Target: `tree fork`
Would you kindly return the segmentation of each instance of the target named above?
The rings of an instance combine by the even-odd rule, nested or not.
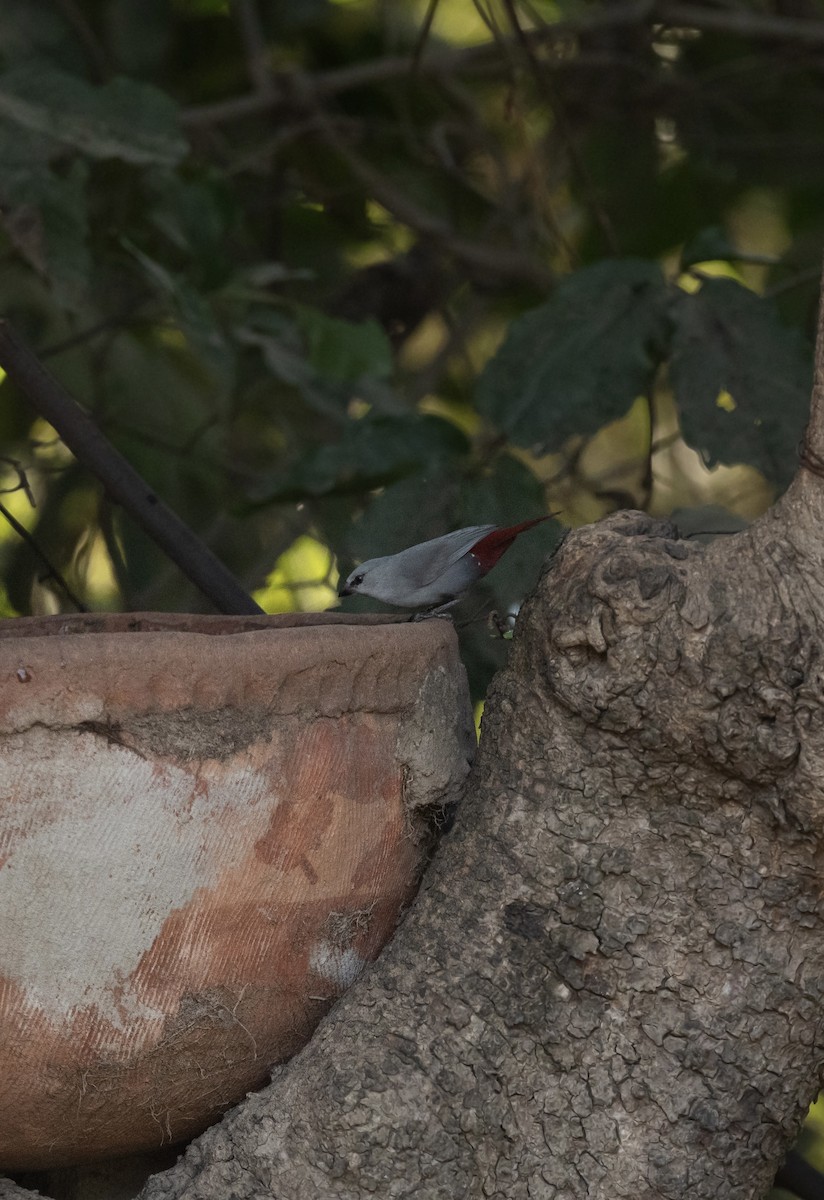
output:
[[[804,467],[780,502],[749,530],[706,547],[680,541],[672,525],[634,512],[620,513],[568,536],[519,617],[511,659],[489,691],[479,752],[456,828],[445,838],[416,903],[392,944],[336,1007],[301,1054],[275,1071],[272,1086],[245,1101],[189,1147],[174,1168],[148,1180],[140,1200],[223,1200],[397,1197],[437,1200],[489,1196],[517,1200],[676,1200],[752,1200],[765,1194],[816,1090],[824,1059],[824,934],[821,898],[824,789],[824,681],[820,651],[824,612],[824,479]],[[813,457],[824,447],[824,336],[820,327],[808,448]]]

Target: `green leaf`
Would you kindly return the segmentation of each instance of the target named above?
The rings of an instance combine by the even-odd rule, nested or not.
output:
[[[55,5],[39,0],[4,0],[0,7],[0,48],[5,59],[10,62],[17,62],[34,54],[54,53],[71,34],[65,19]]]
[[[230,240],[239,213],[232,203],[232,195],[216,172],[204,173],[196,178],[183,177],[179,172],[164,167],[144,173],[144,188],[148,196],[147,215],[150,222],[176,250],[181,251],[191,260],[191,266],[205,286],[212,289],[223,284],[237,268],[237,263],[231,251]]]
[[[124,78],[116,78],[101,86],[93,87],[82,80],[41,62],[30,62],[14,68],[0,75],[0,116],[33,134],[44,135],[97,159],[115,158],[137,164],[156,163],[172,165],[180,161],[187,152],[187,144],[179,129],[176,106],[166,94],[148,85]]]
[[[452,514],[457,486],[454,469],[442,463],[422,473],[418,472],[385,488],[374,498],[358,520],[351,527],[348,542],[354,560],[362,561],[375,556],[395,553],[406,547],[443,534],[456,527]]]
[[[173,15],[168,0],[110,0],[104,10],[108,42],[120,68],[130,73],[145,75],[157,71],[169,49],[171,39]]]
[[[0,195],[9,200],[13,195],[13,190],[17,185],[27,183],[33,174],[47,172],[49,162],[60,148],[57,142],[45,136],[35,135],[11,122],[0,118],[0,160],[3,165],[0,177]]]
[[[392,353],[389,341],[380,325],[373,318],[359,323],[328,316],[317,309],[301,306],[296,313],[298,323],[307,341],[309,361],[320,376],[338,382],[355,382],[365,375],[386,379],[392,372]]]
[[[731,279],[708,279],[696,293],[679,295],[673,308],[675,327],[670,377],[681,415],[682,434],[687,442],[701,453],[707,464],[747,462],[761,470],[770,480],[782,486],[790,480],[795,467],[798,443],[807,417],[812,381],[811,349],[798,332],[781,325],[773,305]]]
[[[177,323],[192,349],[198,354],[202,365],[227,392],[234,380],[235,364],[234,350],[225,337],[208,302],[185,278],[174,275],[159,262],[143,252],[127,238],[123,237],[120,242],[138,262],[149,282],[171,301]]]
[[[518,444],[539,450],[556,449],[570,436],[591,434],[627,411],[637,396],[647,390],[662,354],[667,330],[666,308],[667,288],[658,264],[639,259],[609,260],[578,271],[560,284],[550,301],[513,322],[503,344],[481,375],[476,394],[478,409]]]
[[[741,253],[733,246],[724,230],[718,226],[712,226],[701,230],[683,247],[680,258],[680,266],[683,271],[698,263],[720,260],[725,261],[734,261],[741,258]]]
[[[499,455],[490,467],[462,485],[458,525],[468,525],[492,522],[502,527],[547,514],[544,487],[528,467],[509,453]],[[557,522],[549,521],[517,539],[483,583],[484,588],[494,596],[493,606],[503,611],[520,601],[536,582],[544,559],[560,533]]]
[[[48,170],[36,171],[12,181],[5,193],[8,205],[2,221],[12,243],[22,256],[49,284],[55,299],[64,309],[77,310],[86,298],[92,266],[88,243],[89,227],[86,192],[89,164],[79,159],[74,161],[65,177]]]
[[[464,481],[461,487],[460,516],[463,524],[469,525],[490,522],[504,526],[542,515],[547,511],[543,485],[526,465],[510,453],[502,453],[495,458],[492,464]]]
[[[441,464],[424,472],[417,472],[388,486],[372,499],[368,506],[348,528],[337,548],[343,552],[338,554],[338,566],[344,577],[354,564],[378,556],[397,552],[409,546],[446,533],[456,527],[453,511],[456,494],[456,474],[453,466]],[[398,609],[369,597],[354,596],[343,599],[338,606],[346,612],[379,611],[393,611],[397,613]]]
[[[258,348],[269,371],[277,380],[297,389],[308,404],[317,412],[338,422],[345,420],[345,409],[351,394],[350,390],[320,377],[314,367],[306,358],[303,340],[297,327],[291,320],[279,314],[256,311],[250,314],[246,323],[234,330],[235,339],[241,344],[254,346]]]
[[[360,494],[387,485],[416,471],[434,469],[450,459],[468,453],[468,443],[463,434],[450,422],[434,416],[400,418],[370,415],[348,424],[341,441],[304,452],[298,462],[268,490],[265,500],[256,502],[255,507],[277,502],[305,499],[309,496]]]
[[[201,358],[182,346],[170,345],[166,339],[121,332],[109,347],[100,376],[101,394],[107,399],[100,413],[103,424],[111,426],[111,436],[133,438],[161,460],[189,473],[201,472],[205,479],[214,474],[217,438],[225,397],[220,386],[205,368]]]

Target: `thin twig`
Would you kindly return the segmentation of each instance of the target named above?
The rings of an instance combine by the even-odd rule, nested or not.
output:
[[[6,320],[0,320],[0,364],[41,415],[58,433],[77,459],[97,476],[111,497],[126,510],[220,611],[230,614],[248,614],[262,611],[214,554],[180,518],[167,507],[121,454],[115,449],[90,418],[47,370]]]
[[[415,374],[413,384],[408,391],[408,397],[411,404],[416,404],[426,396],[437,391],[440,383],[449,365],[456,355],[465,351],[467,341],[488,310],[489,302],[486,296],[474,294],[458,321],[451,325],[448,310],[442,314],[448,329],[448,333],[441,346],[437,349],[428,363]]]
[[[401,188],[376,168],[350,145],[343,141],[332,122],[319,112],[318,123],[324,138],[343,158],[354,175],[370,192],[373,197],[397,219],[423,236],[441,244],[453,258],[481,272],[488,272],[499,278],[517,279],[544,290],[551,285],[553,278],[552,270],[535,256],[514,249],[478,242],[459,236],[448,223],[424,210]]]
[[[12,487],[0,489],[0,493],[5,494],[12,494],[18,491],[23,491],[31,507],[35,508],[37,507],[33,491],[29,483],[27,474],[25,469],[18,460],[7,456],[1,456],[0,460],[10,466],[17,476],[17,483]]]
[[[67,22],[71,26],[85,50],[98,78],[102,82],[110,77],[111,71],[107,56],[103,47],[87,18],[75,0],[55,0],[56,6],[62,13]]]
[[[93,339],[100,334],[125,325],[139,308],[143,306],[151,297],[148,292],[131,301],[117,312],[60,341],[41,349],[39,355],[41,360],[56,356],[75,347]]]
[[[89,611],[72,590],[62,574],[54,565],[36,539],[12,514],[0,501],[0,513],[14,531],[29,547],[33,553],[46,568],[47,573],[44,579],[53,579],[76,609],[81,612]]]
[[[416,75],[426,46],[437,9],[440,0],[430,0],[421,25],[410,63],[410,75]]]
[[[360,87],[389,82],[410,75],[411,57],[405,53],[313,73],[277,72],[272,73],[273,94],[267,98],[255,93],[232,97],[213,103],[188,107],[182,114],[183,125],[194,128],[242,119],[282,105],[300,109],[303,101],[310,99],[316,102]],[[548,42],[564,41],[571,36],[591,31],[639,25],[649,18],[654,6],[650,0],[633,0],[598,12],[590,12],[523,33],[531,45],[538,46]],[[460,73],[501,69],[501,44],[492,41],[478,45],[454,50],[441,50],[423,55],[417,65],[417,74],[452,78]],[[513,39],[503,39],[503,43],[517,44]]]
[[[729,33],[819,47],[824,45],[824,21],[762,14],[743,9],[713,9],[694,4],[654,3],[650,0],[634,0],[628,3],[583,13],[573,18],[543,24],[539,29],[521,30],[529,45],[535,47],[591,32],[637,26],[647,23]],[[272,72],[270,94],[255,92],[207,104],[191,106],[182,113],[182,124],[194,128],[243,119],[282,105],[293,106],[297,96],[311,94],[318,100],[361,87],[388,82],[409,75],[413,59],[408,55],[393,55],[306,75],[295,72]],[[505,43],[518,44],[514,37],[454,50],[441,50],[422,55],[415,65],[416,74],[453,78],[460,73],[502,69],[501,52]]]
[[[554,116],[560,136],[566,150],[573,173],[581,183],[584,200],[602,234],[609,252],[617,256],[620,250],[611,218],[598,200],[592,178],[584,160],[580,153],[568,121],[564,106],[552,82],[550,73],[543,69],[537,58],[527,32],[521,26],[514,0],[502,0],[517,43],[520,47],[533,75],[537,88],[544,98]]]
[[[729,33],[741,36],[800,43],[818,47],[824,45],[824,21],[799,17],[778,16],[756,12],[742,7],[727,7],[720,9],[702,5],[685,3],[660,3],[656,11],[657,19],[669,25],[679,25],[701,30]]]
[[[789,291],[818,279],[822,273],[817,265],[799,271],[783,281],[776,284],[766,290],[764,294],[766,299],[772,299]]]
[[[248,72],[256,93],[260,97],[267,100],[273,97],[275,90],[269,57],[269,53],[255,0],[233,0],[233,7],[237,17],[245,52]]]

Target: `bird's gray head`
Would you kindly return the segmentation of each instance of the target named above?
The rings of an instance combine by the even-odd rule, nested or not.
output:
[[[339,588],[338,595],[342,597],[361,594],[393,603],[392,587],[393,569],[392,564],[399,556],[384,556],[365,561],[353,570]]]
[[[366,583],[369,572],[369,564],[365,563],[354,569],[340,586],[338,592],[338,596],[341,597],[357,594],[362,590],[364,584]]]
[[[353,571],[347,579],[340,584],[338,591],[338,597],[342,598],[351,595],[356,594],[358,588],[364,579],[364,573],[357,571]]]

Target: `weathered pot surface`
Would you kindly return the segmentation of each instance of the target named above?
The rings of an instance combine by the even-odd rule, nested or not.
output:
[[[431,842],[432,815],[457,797],[470,751],[466,685],[451,625],[442,621],[415,623],[330,617],[247,618],[97,615],[0,621],[0,1168],[24,1170],[121,1154],[188,1137],[268,1077],[270,1067],[299,1050],[331,1003],[379,952],[416,888]]]

